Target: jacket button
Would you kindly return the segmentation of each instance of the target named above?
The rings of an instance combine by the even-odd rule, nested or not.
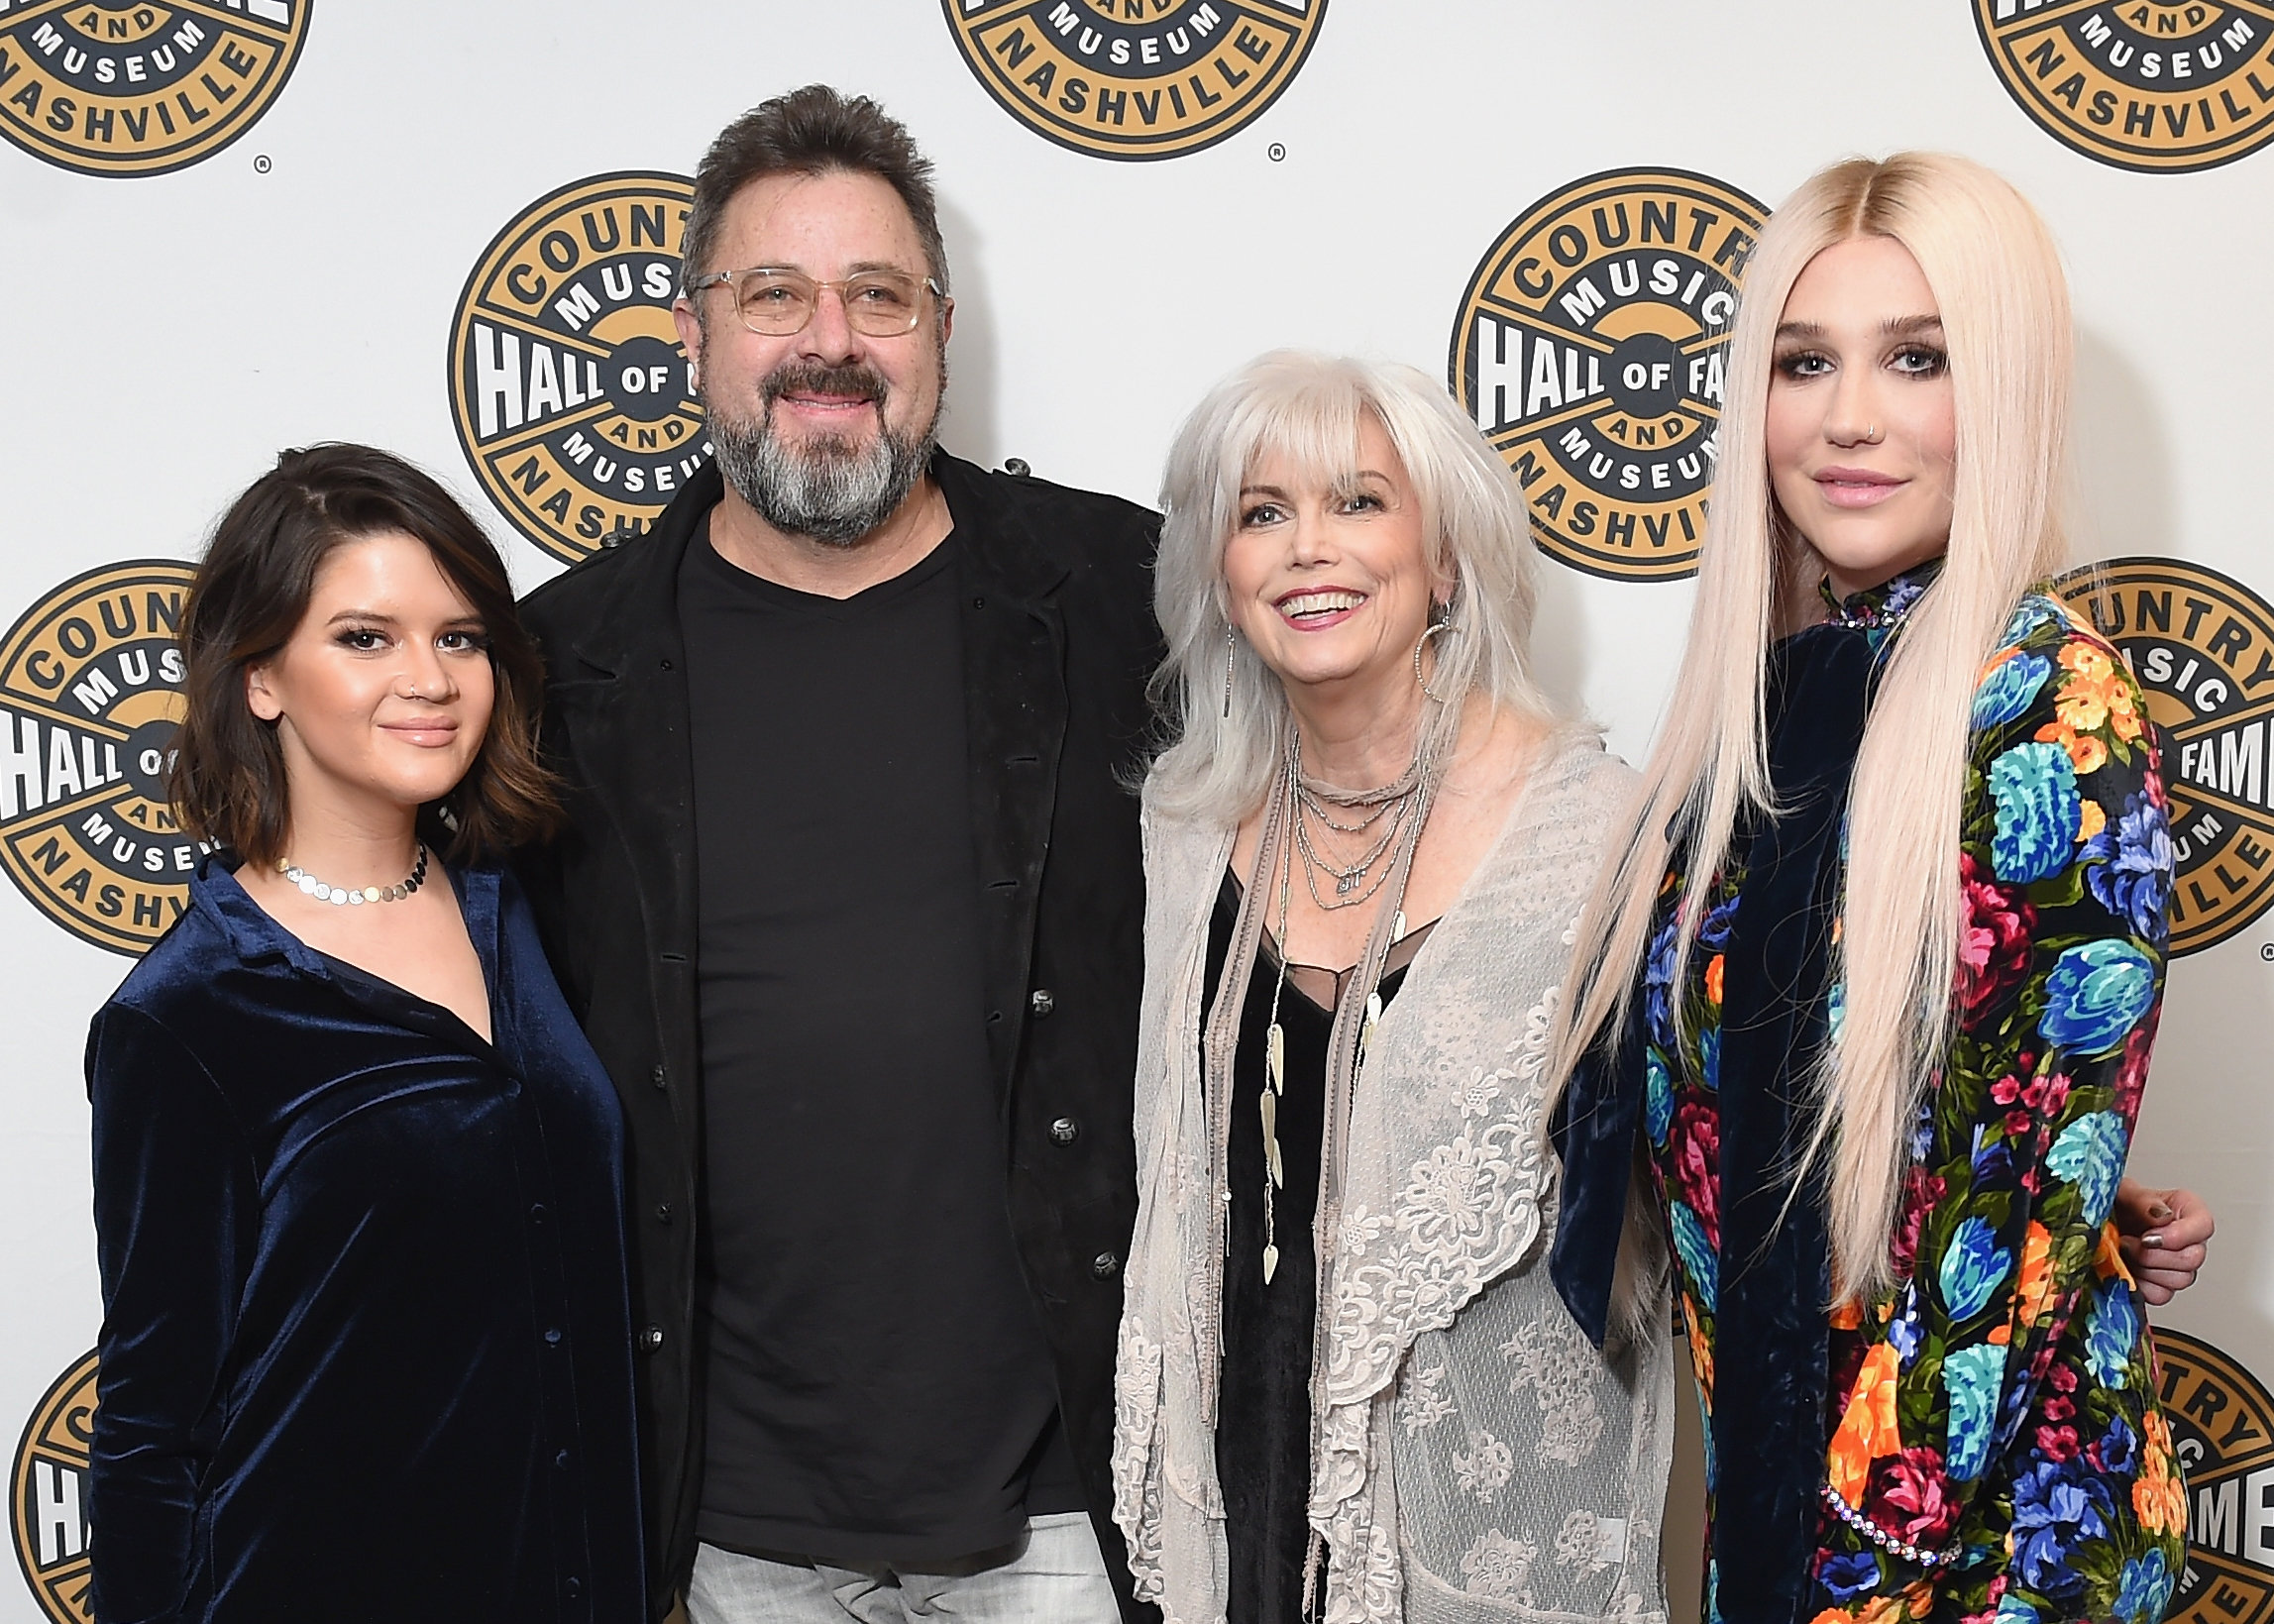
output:
[[[566,1578],[564,1585],[565,1592],[569,1598],[574,1599],[580,1596],[582,1587],[581,1582],[577,1577],[572,1575]]]
[[[1048,988],[1036,988],[1030,993],[1029,1006],[1033,1018],[1040,1019],[1048,1018],[1055,1010],[1055,996]]]
[[[548,1346],[558,1347],[563,1340],[563,1333],[557,1328],[548,1328],[543,1334],[543,1339]]]
[[[1030,466],[1023,459],[1014,457],[1006,459],[1003,466],[1006,473],[1016,478],[1028,478],[1030,474]]]
[[[1051,1139],[1060,1144],[1070,1144],[1077,1138],[1080,1131],[1077,1121],[1068,1115],[1055,1120],[1050,1124],[1048,1132]]]
[[[670,1204],[666,1203],[658,1205],[655,1209],[655,1217],[658,1224],[667,1227],[673,1223],[673,1210]]]
[[[638,1346],[643,1353],[652,1354],[662,1348],[665,1338],[663,1330],[656,1325],[648,1325],[639,1333]]]
[[[658,1063],[651,1068],[651,1084],[658,1089],[666,1088],[667,1081],[667,1070],[664,1064]]]
[[[1100,1280],[1112,1279],[1120,1272],[1121,1260],[1115,1252],[1109,1250],[1098,1253],[1091,1262],[1092,1274]]]

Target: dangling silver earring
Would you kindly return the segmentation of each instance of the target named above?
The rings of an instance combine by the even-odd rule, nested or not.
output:
[[[1416,643],[1414,654],[1414,672],[1417,684],[1427,698],[1442,703],[1446,698],[1431,689],[1424,674],[1423,663],[1423,651],[1431,638],[1439,634],[1453,632],[1450,605],[1433,601],[1430,612],[1430,621]]]
[[[1237,639],[1235,630],[1228,625],[1226,647],[1226,674],[1223,706],[1223,716],[1229,719],[1232,698]]]

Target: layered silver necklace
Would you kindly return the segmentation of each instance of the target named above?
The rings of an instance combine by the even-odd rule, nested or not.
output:
[[[1389,868],[1374,869],[1395,844],[1425,776],[1425,745],[1418,728],[1414,754],[1405,772],[1392,782],[1373,789],[1350,790],[1304,774],[1299,732],[1291,727],[1287,770],[1294,798],[1293,845],[1302,855],[1306,885],[1315,904],[1323,911],[1335,911],[1370,902],[1388,876]],[[1322,854],[1311,830],[1314,823],[1342,835],[1372,836],[1355,862],[1341,864]],[[1321,879],[1332,882],[1333,900],[1321,893]]]

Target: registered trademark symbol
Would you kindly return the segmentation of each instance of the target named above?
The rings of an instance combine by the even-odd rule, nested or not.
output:
[[[256,173],[265,174],[271,172],[272,165],[272,161],[269,155],[263,154],[256,156],[253,160],[253,166]]]
[[[2261,945],[2260,954],[2261,959],[2268,962],[2274,962],[2274,942],[2269,942]]]
[[[1284,145],[1279,143],[1271,143],[1267,149],[1267,158],[1274,162],[1283,162],[1288,154]]]

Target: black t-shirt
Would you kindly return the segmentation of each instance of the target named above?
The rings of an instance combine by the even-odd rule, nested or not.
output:
[[[1030,1513],[1079,1506],[1055,1420],[1054,1378],[1040,1322],[1024,1284],[1007,1208],[1006,1134],[986,1043],[954,536],[905,574],[841,601],[785,588],[734,568],[712,550],[706,522],[690,544],[678,587],[690,690],[700,909],[699,963],[705,1203],[699,1304],[706,1346],[705,1459],[699,1537],[734,1551],[906,1564],[966,1556],[1009,1543]]]

